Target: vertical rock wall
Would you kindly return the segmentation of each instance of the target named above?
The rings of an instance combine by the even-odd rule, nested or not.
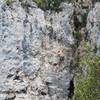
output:
[[[89,41],[91,48],[96,47],[97,51],[96,50],[97,55],[100,55],[100,3],[98,3],[100,2],[96,3],[94,7],[89,13],[87,20],[87,28],[89,36]]]
[[[72,35],[71,17],[72,17],[74,9],[72,5],[64,3],[61,5],[62,11],[58,13],[54,12],[53,13],[49,12],[45,12],[38,8],[37,7],[34,3],[30,1],[29,3],[30,3],[27,9],[22,7],[20,1],[18,0],[13,1],[12,5],[7,6],[5,0],[1,0],[0,3],[0,100],[65,100],[67,99],[69,94],[70,94],[70,83],[73,79],[73,75],[71,72],[70,67],[73,66],[73,59],[74,53],[71,46],[74,44],[74,39]]]
[[[31,0],[27,0],[27,3],[23,2],[23,0],[10,0],[13,2],[9,2],[6,0],[0,0],[0,100],[67,100],[73,96],[74,92],[74,72],[75,68],[73,67],[78,67],[78,63],[79,63],[77,59],[80,59],[78,54],[80,51],[80,47],[82,50],[83,42],[84,38],[86,38],[91,48],[95,46],[97,49],[96,54],[99,55],[100,53],[100,22],[99,24],[100,16],[100,3],[96,3],[94,8],[92,9],[93,4],[91,0],[84,0],[83,3],[79,0],[80,1],[75,1],[75,4],[71,3],[61,3],[59,12],[53,11],[47,10],[49,11],[43,11],[42,9],[38,8],[36,4]],[[76,46],[76,42],[80,43]],[[76,34],[73,35],[74,31]],[[77,33],[81,32],[81,34]]]

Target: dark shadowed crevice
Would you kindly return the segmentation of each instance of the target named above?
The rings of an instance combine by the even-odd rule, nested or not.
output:
[[[70,87],[68,88],[69,92],[68,97],[70,100],[74,95],[74,80],[73,78],[70,82]]]
[[[4,100],[14,100],[16,97],[16,95],[12,95],[14,96],[9,97],[11,96],[6,97]],[[9,93],[9,95],[10,95],[10,94]]]

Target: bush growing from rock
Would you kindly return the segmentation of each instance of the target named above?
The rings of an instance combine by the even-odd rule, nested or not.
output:
[[[38,7],[42,8],[44,10],[57,10],[55,11],[59,10],[60,3],[65,0],[32,0],[35,1],[37,3]]]
[[[6,0],[6,3],[9,7],[12,3],[12,0]]]

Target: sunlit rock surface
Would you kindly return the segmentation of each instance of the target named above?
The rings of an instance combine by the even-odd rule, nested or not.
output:
[[[71,4],[62,3],[61,5],[62,11],[58,12],[60,13],[54,12],[51,13],[50,11],[45,12],[38,8],[35,3],[31,2],[31,0],[30,0],[28,8],[24,8],[21,6],[21,2],[19,0],[15,0],[10,6],[7,6],[5,0],[0,0],[0,100],[67,100],[67,99],[70,94],[70,84],[73,80],[73,75],[71,71],[71,67],[73,66],[74,52],[73,48],[72,47],[74,44],[74,39],[72,35],[72,31],[73,31],[71,19],[73,14],[74,8]]]

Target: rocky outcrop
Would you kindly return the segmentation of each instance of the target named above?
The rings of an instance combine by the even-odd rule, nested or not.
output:
[[[95,46],[96,51],[94,51],[98,54],[96,55],[100,55],[100,3],[98,3],[100,2],[96,3],[94,8],[92,8],[94,9],[90,11],[87,19],[87,27],[89,38],[89,43],[91,48],[94,48]]]
[[[71,84],[73,84],[73,75],[71,71],[71,67],[73,66],[73,59],[74,54],[72,46],[74,43],[74,39],[72,35],[72,31],[71,18],[73,14],[74,8],[71,4],[62,3],[61,5],[62,11],[58,13],[54,12],[51,13],[50,11],[45,12],[38,8],[35,3],[30,1],[28,5],[23,8],[22,3],[18,0],[13,0],[13,4],[12,2],[11,5],[7,6],[5,0],[0,0],[0,100],[67,100],[68,96],[74,95],[73,94],[73,90],[71,94]]]
[[[95,48],[95,53],[100,56],[100,24],[99,22],[100,18],[99,13],[100,15],[100,3],[96,3],[95,6],[93,0],[76,1],[70,0],[63,0],[73,3],[62,2],[59,7],[55,12],[54,9],[43,10],[39,8],[36,3],[31,0],[0,0],[0,100],[68,100],[73,97],[76,83],[78,79],[75,78],[76,66],[86,77],[88,73],[88,69],[86,63],[82,65],[82,69],[79,62],[86,53],[84,47],[85,41],[89,45],[90,49]]]

